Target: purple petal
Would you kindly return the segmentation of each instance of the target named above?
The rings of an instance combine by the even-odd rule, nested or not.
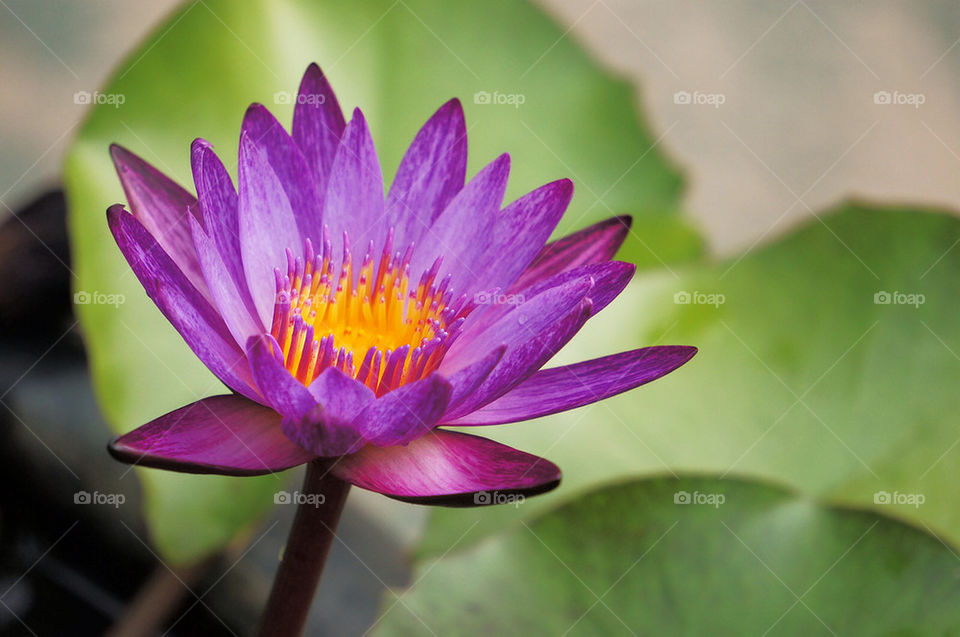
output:
[[[246,112],[241,130],[254,141],[257,147],[264,151],[268,162],[280,183],[293,212],[302,239],[311,238],[317,245],[322,240],[321,201],[314,176],[309,170],[307,162],[297,145],[284,128],[262,104],[252,104]],[[283,246],[292,248],[301,248],[302,240],[295,246]]]
[[[250,338],[247,347],[247,356],[253,377],[267,403],[283,416],[298,419],[302,418],[316,406],[317,401],[306,387],[293,377],[271,349],[271,340],[267,335]]]
[[[358,252],[364,252],[372,239],[376,248],[383,245],[387,232],[384,226],[384,195],[382,175],[374,144],[362,112],[356,108],[353,118],[344,131],[331,170],[324,202],[323,213],[324,223],[328,226],[335,245],[344,231],[348,232],[351,243]]]
[[[441,107],[424,125],[417,134],[402,160],[389,192],[386,207],[388,225],[395,228],[395,245],[403,248],[413,242],[418,242],[423,233],[434,221],[464,185],[467,159],[467,135],[462,107],[458,99],[452,99]]]
[[[250,293],[263,325],[270,325],[272,321],[276,290],[274,271],[277,267],[284,268],[287,263],[285,250],[290,249],[297,255],[302,251],[303,245],[291,204],[278,177],[269,163],[267,153],[248,134],[242,134],[240,143],[239,180],[239,234],[244,270]]]
[[[330,457],[352,453],[363,447],[366,441],[358,430],[351,425],[353,418],[377,398],[370,388],[348,376],[334,367],[328,367],[310,385],[310,392],[318,403],[305,417],[298,419],[284,419],[283,430],[287,436],[301,446],[319,455]]]
[[[269,337],[252,338],[248,349],[253,376],[269,404],[282,415],[281,430],[289,439],[318,456],[333,457],[356,451],[364,444],[364,440],[350,425],[350,421],[372,397],[371,391],[334,368],[328,368],[307,388],[293,377],[271,351]],[[367,390],[368,394],[357,393],[357,385]]]
[[[196,214],[197,200],[189,193],[141,158],[123,147],[113,144],[110,148],[110,152],[133,215],[154,238],[201,294],[207,296],[207,287],[195,252],[187,217]]]
[[[315,456],[288,440],[280,430],[280,417],[276,412],[239,396],[229,395],[207,398],[169,413],[114,440],[109,447],[110,453],[119,460],[136,465],[192,473],[210,473],[249,476],[281,471],[311,461]]]
[[[324,408],[324,412],[328,417],[343,423],[349,423],[369,405],[376,400],[376,395],[370,388],[345,374],[334,366],[323,371],[310,385],[308,389],[318,403]]]
[[[448,506],[478,506],[508,501],[519,495],[534,495],[554,489],[562,478],[559,468],[549,461],[484,438],[450,431],[436,430],[404,446],[380,447],[369,445],[354,454],[340,459],[331,469],[335,475],[357,486],[408,502]]]
[[[612,259],[628,234],[633,220],[627,215],[605,220],[550,243],[544,247],[529,266],[514,283],[509,291],[514,292],[519,291],[554,275],[585,265],[607,261]]]
[[[484,286],[488,288],[508,289],[513,282],[527,267],[549,238],[570,202],[573,192],[573,182],[568,179],[562,179],[545,185],[523,196],[506,207],[496,218],[493,243],[480,270],[484,275]]]
[[[226,169],[207,141],[197,138],[193,143],[191,157],[192,169],[203,221],[201,225],[212,241],[237,289],[249,296],[242,263],[239,237],[238,198],[231,179]]]
[[[378,446],[387,446],[407,443],[428,433],[437,424],[447,408],[452,394],[452,384],[438,374],[432,374],[427,377],[415,382],[404,385],[395,390],[384,395],[361,412],[352,423],[353,428],[361,432],[366,439]]]
[[[213,299],[222,318],[239,347],[244,347],[250,336],[263,333],[265,329],[257,313],[244,281],[242,288],[238,288],[238,282],[231,276],[218,251],[213,239],[207,235],[196,220],[191,219],[192,232],[198,256]]]
[[[696,348],[684,346],[659,346],[625,352],[576,364],[539,371],[498,399],[471,414],[446,424],[457,425],[493,425],[527,420],[575,408],[602,400],[660,378],[688,362],[697,352]]]
[[[309,171],[309,176],[316,181],[318,194],[324,198],[329,174],[333,165],[335,154],[345,127],[345,121],[336,97],[329,83],[318,66],[310,63],[301,82],[293,117],[292,136],[305,158]]]
[[[444,423],[468,414],[503,395],[519,383],[528,378],[550,360],[582,327],[592,314],[592,302],[588,299],[584,299],[577,308],[528,341],[508,349],[500,361],[478,387],[464,398],[462,402],[445,415]]]
[[[441,373],[460,368],[502,345],[507,345],[509,349],[537,337],[544,330],[576,308],[591,293],[595,282],[591,276],[581,276],[545,290],[515,306],[490,326],[479,332],[468,328],[460,339],[455,342],[445,357],[440,369]]]
[[[492,243],[493,230],[507,184],[510,167],[510,157],[505,153],[485,167],[457,194],[432,225],[423,235],[411,261],[410,272],[417,276],[431,266],[437,257],[442,256],[444,260],[438,276],[438,280],[450,273],[454,275],[452,285],[457,291],[465,293],[473,290],[476,281],[483,281],[483,273],[479,267]]]
[[[184,339],[193,352],[207,368],[229,388],[261,404],[266,403],[256,387],[246,356],[237,346],[234,340],[226,334],[222,320],[211,306],[197,304],[195,300],[184,296],[179,288],[158,282],[154,300],[158,307]]]
[[[502,298],[514,302],[523,302],[553,288],[587,276],[594,278],[595,284],[589,295],[593,303],[593,314],[596,315],[618,296],[630,281],[635,273],[635,265],[624,262],[607,261],[566,270],[538,282],[521,291],[503,295]],[[469,325],[462,338],[468,340],[509,314],[516,306],[509,303],[491,304],[486,310],[481,307],[471,315]]]
[[[147,293],[201,361],[230,388],[254,400],[261,401],[246,365],[243,351],[239,349],[219,314],[188,280],[149,232],[119,204],[108,209],[108,223],[120,249]]]
[[[444,423],[465,415],[498,398],[546,364],[579,330],[590,316],[594,315],[615,297],[628,283],[634,272],[633,264],[608,262],[586,266],[556,275],[549,280],[558,285],[537,284],[530,289],[546,286],[548,290],[556,290],[575,285],[586,276],[596,281],[580,308],[568,314],[548,328],[539,330],[524,342],[519,342],[524,333],[518,330],[513,339],[502,341],[510,345],[503,358],[481,385],[462,403],[445,416]],[[489,335],[499,329],[504,336],[509,336],[508,326],[519,318],[514,316],[517,311],[530,303],[529,299],[525,304],[503,315],[477,337],[465,332],[455,346],[467,343],[478,351],[488,351],[492,339]],[[441,373],[470,354],[463,348],[457,351],[458,358],[443,361],[440,368]],[[541,291],[534,300],[546,293]]]
[[[452,409],[458,406],[468,397],[475,392],[480,385],[489,375],[502,358],[507,348],[503,345],[495,349],[484,357],[450,375],[449,380],[453,388],[453,392],[449,401],[448,410]]]

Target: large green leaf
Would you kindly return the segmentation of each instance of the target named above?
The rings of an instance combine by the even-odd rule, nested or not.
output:
[[[79,305],[98,393],[109,421],[122,432],[160,413],[220,389],[147,300],[114,245],[104,219],[105,207],[124,198],[107,156],[108,143],[121,142],[185,184],[189,184],[189,143],[199,135],[213,142],[232,170],[242,114],[249,103],[261,100],[289,124],[293,106],[276,103],[275,94],[294,92],[309,61],[318,61],[328,73],[346,109],[359,103],[368,115],[388,177],[420,124],[451,95],[463,98],[468,120],[473,171],[505,150],[513,153],[512,197],[557,177],[573,176],[578,191],[562,229],[568,230],[616,213],[637,214],[637,230],[626,248],[629,258],[646,265],[696,256],[701,243],[676,215],[681,179],[660,153],[635,111],[631,87],[598,68],[562,30],[529,4],[513,0],[478,3],[309,1],[305,0],[212,0],[188,4],[126,61],[105,91],[107,103],[94,108],[67,158],[66,179],[78,290],[126,295],[125,305]],[[174,477],[148,472],[148,507],[157,544],[168,557],[185,562],[218,547],[268,502],[262,495],[276,488],[275,477],[241,483],[231,479]],[[483,91],[523,96],[522,106],[474,103],[473,94]]]
[[[631,635],[943,635],[960,633],[960,582],[957,556],[936,538],[901,523],[869,513],[821,507],[809,499],[778,488],[737,480],[659,478],[602,489],[521,526],[502,531],[479,545],[418,565],[411,590],[385,596],[385,613],[378,626],[378,635]],[[719,504],[675,503],[681,499]]]
[[[512,520],[553,507],[590,485],[623,477],[667,470],[739,475],[788,484],[823,501],[872,508],[928,527],[960,546],[960,319],[960,220],[946,213],[850,204],[811,222],[788,237],[739,259],[639,277],[620,300],[595,319],[562,355],[567,362],[657,342],[696,345],[701,351],[686,367],[651,385],[588,408],[532,422],[487,429],[483,432],[515,446],[547,455],[564,469],[564,482],[557,491],[515,511],[439,511],[433,515],[424,550],[442,552],[468,528],[476,538]],[[921,306],[875,303],[875,293],[924,294]],[[675,293],[724,294],[724,304],[674,304]]]

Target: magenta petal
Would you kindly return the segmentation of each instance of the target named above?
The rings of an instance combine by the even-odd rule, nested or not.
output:
[[[267,326],[272,323],[274,305],[276,294],[275,268],[285,268],[287,263],[286,250],[291,249],[296,256],[302,251],[303,243],[290,202],[278,177],[269,163],[267,153],[248,134],[243,134],[240,141],[239,166],[239,234],[244,270],[250,293],[262,323]]]
[[[483,383],[462,403],[445,416],[444,422],[461,417],[498,398],[546,364],[580,329],[589,317],[595,314],[621,292],[633,276],[634,264],[610,261],[581,267],[551,277],[548,281],[531,286],[531,290],[543,287],[551,291],[577,285],[586,276],[595,282],[580,308],[568,314],[548,328],[538,330],[523,342],[517,341],[525,333],[519,330],[511,340],[506,338],[511,333],[506,328],[523,315],[515,316],[517,311],[529,304],[529,300],[518,308],[506,312],[476,338],[464,332],[463,341],[474,343],[482,339],[491,340],[490,334],[500,330],[508,346],[507,352]],[[443,372],[448,364],[446,358],[439,369]],[[537,325],[524,319],[523,325]],[[540,292],[533,300],[540,298],[545,292]],[[462,357],[467,353],[461,350],[457,354]]]
[[[545,291],[585,277],[592,277],[596,283],[588,296],[593,303],[592,313],[596,315],[618,296],[632,279],[636,269],[634,264],[614,261],[607,261],[566,270],[538,282],[523,290],[501,296],[505,299],[522,302],[536,297]],[[465,339],[472,339],[473,335],[481,332],[510,314],[516,307],[508,303],[490,306],[485,312],[478,310],[471,318],[471,323],[464,335]]]
[[[340,422],[347,423],[354,419],[363,409],[376,400],[376,395],[370,388],[345,374],[334,366],[323,371],[310,385],[308,389],[316,401],[324,408],[324,412],[330,417]]]
[[[581,276],[545,290],[515,306],[491,325],[478,332],[468,328],[461,339],[454,343],[440,367],[441,373],[447,373],[451,369],[457,369],[478,358],[477,353],[487,353],[501,345],[516,346],[539,336],[544,330],[578,306],[582,300],[588,296],[594,286],[594,279],[589,276]]]
[[[395,228],[395,245],[403,247],[413,242],[418,242],[423,233],[434,221],[452,199],[464,186],[467,158],[467,135],[463,112],[459,99],[452,99],[441,107],[424,125],[417,134],[402,160],[389,192],[386,205],[387,225]]]
[[[331,169],[324,200],[323,220],[330,230],[331,237],[334,241],[334,255],[338,254],[342,232],[346,231],[355,251],[362,256],[372,239],[376,250],[383,245],[387,232],[384,226],[384,195],[382,173],[374,144],[362,112],[356,108],[353,118],[345,129]],[[340,259],[335,256],[334,263]]]
[[[418,248],[413,254],[410,271],[416,273],[426,271],[438,256],[442,256],[444,260],[437,280],[451,272],[454,276],[452,284],[458,291],[465,293],[473,291],[477,281],[484,280],[480,265],[491,247],[494,226],[506,188],[510,169],[510,157],[505,153],[485,167],[458,193],[437,218],[433,225],[422,235]]]
[[[697,352],[696,348],[684,346],[657,346],[625,352],[576,364],[539,371],[500,398],[470,414],[447,424],[456,425],[488,425],[508,423],[531,419],[575,408],[602,400],[660,378],[688,362]]]
[[[266,474],[285,470],[312,460],[315,456],[288,440],[280,430],[280,417],[276,412],[239,396],[229,395],[206,398],[164,415],[111,442],[108,450],[118,460],[137,465],[191,473],[210,473],[245,476]]]
[[[484,438],[456,432],[435,430],[405,446],[379,447],[370,445],[336,462],[331,469],[335,475],[357,486],[408,502],[459,507],[480,506],[514,500],[519,495],[534,495],[551,490],[559,484],[561,477],[560,469],[549,461]]]
[[[495,349],[484,357],[469,365],[449,375],[449,380],[453,390],[448,407],[448,411],[456,407],[472,394],[489,375],[502,358],[507,348],[503,345]]]
[[[202,295],[207,296],[207,287],[195,252],[187,217],[196,213],[197,200],[189,193],[134,153],[114,143],[110,148],[112,158],[133,215],[153,237]]]
[[[246,356],[224,330],[222,320],[208,304],[202,306],[183,294],[179,288],[157,282],[155,303],[181,335],[194,353],[209,370],[229,388],[261,404],[265,402],[257,390]]]
[[[445,415],[444,422],[461,417],[498,398],[541,368],[547,362],[579,331],[592,314],[592,302],[588,299],[584,299],[577,308],[526,342],[509,348],[500,361],[476,389],[465,397],[462,402]]]
[[[412,383],[404,385],[384,395],[368,406],[353,420],[352,427],[361,432],[365,438],[375,445],[382,446],[405,444],[428,433],[437,424],[447,408],[452,394],[452,385],[439,374],[432,374],[427,377]]]
[[[316,64],[310,64],[302,78],[293,117],[292,136],[304,156],[312,178],[316,181],[318,191],[322,199],[325,195],[328,178],[334,161],[334,157],[346,124],[336,97],[328,81]]]
[[[513,284],[510,291],[517,292],[554,275],[582,266],[611,260],[624,241],[630,229],[632,218],[628,216],[620,216],[603,221],[547,244],[528,267]]]
[[[365,402],[373,399],[373,392],[334,368],[328,368],[312,383],[310,388],[305,387],[288,372],[270,349],[269,337],[252,338],[248,347],[250,363],[256,381],[269,404],[282,415],[281,430],[289,439],[318,456],[333,457],[356,451],[365,441],[350,425],[350,420],[362,409]],[[367,390],[368,394],[357,393],[357,386]]]
[[[262,104],[253,104],[248,108],[243,121],[242,132],[256,142],[257,147],[262,149],[288,200],[302,238],[310,238],[317,246],[322,239],[321,198],[316,186],[316,180],[309,170],[307,162],[298,146],[284,128]],[[300,249],[302,240],[295,245],[285,246],[294,249]]]
[[[194,287],[148,231],[131,215],[125,212],[121,205],[114,205],[107,211],[108,222],[119,247],[147,293],[201,361],[230,388],[254,400],[260,400],[246,365],[243,351],[239,349],[219,314]]]
[[[247,290],[245,280],[241,280],[239,288],[238,281],[233,278],[223,261],[214,241],[200,226],[196,220],[191,219],[193,237],[199,259],[212,296],[221,316],[239,347],[244,347],[250,337],[265,331]]]
[[[317,402],[308,389],[291,375],[271,349],[271,338],[267,336],[259,336],[250,338],[247,345],[247,357],[255,381],[268,404],[283,416],[298,419],[303,417],[313,409]]]
[[[236,282],[236,286],[246,291],[246,280],[243,270],[239,237],[238,198],[231,179],[225,167],[208,142],[197,138],[192,145],[191,160],[194,179],[203,220],[202,227],[213,242],[229,274]]]
[[[562,179],[547,184],[523,196],[506,207],[496,218],[493,243],[480,270],[483,274],[483,282],[486,289],[498,288],[504,290],[524,271],[553,232],[569,204],[573,194],[573,182],[568,179]]]
[[[373,402],[376,397],[369,387],[351,378],[335,367],[328,367],[310,385],[310,392],[317,404],[302,418],[283,418],[283,431],[291,440],[320,456],[331,457],[352,453],[362,447],[366,442],[360,432],[351,425],[351,421],[367,405]]]

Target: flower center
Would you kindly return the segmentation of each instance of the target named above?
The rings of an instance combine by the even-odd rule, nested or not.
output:
[[[422,275],[416,287],[411,287],[409,274],[412,245],[403,252],[392,252],[392,228],[377,260],[374,256],[374,245],[371,241],[359,268],[355,273],[348,236],[344,232],[342,257],[339,267],[333,263],[331,242],[326,230],[321,252],[317,254],[309,238],[305,242],[303,257],[295,257],[288,248],[286,273],[275,268],[277,294],[271,332],[282,352],[285,366],[302,384],[309,385],[325,368],[333,366],[368,386],[379,396],[406,383],[422,378],[437,368],[443,356],[460,332],[465,317],[471,310],[465,295],[454,300],[449,275],[436,282],[442,259],[438,258]]]

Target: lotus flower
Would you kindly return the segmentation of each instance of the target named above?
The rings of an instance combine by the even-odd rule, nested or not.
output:
[[[561,367],[541,369],[587,321],[620,294],[634,273],[634,265],[611,260],[629,230],[630,218],[613,218],[547,244],[572,197],[573,183],[565,178],[542,186],[501,209],[510,168],[510,155],[502,154],[465,183],[467,144],[463,111],[456,98],[446,103],[423,125],[403,158],[386,197],[378,158],[365,117],[358,108],[348,124],[323,73],[311,64],[299,87],[291,134],[259,103],[249,107],[240,134],[237,187],[209,143],[198,138],[191,147],[196,198],[127,149],[110,149],[132,213],[117,204],[106,212],[116,242],[150,297],[198,357],[233,393],[206,398],[160,417],[111,442],[110,452],[121,461],[186,472],[252,475],[281,471],[320,458],[329,459],[329,470],[340,480],[405,501],[450,505],[488,504],[481,492],[536,494],[559,484],[561,472],[552,462],[482,437],[445,429],[517,422],[579,407],[652,381],[684,364],[696,353],[693,347],[649,347]]]

